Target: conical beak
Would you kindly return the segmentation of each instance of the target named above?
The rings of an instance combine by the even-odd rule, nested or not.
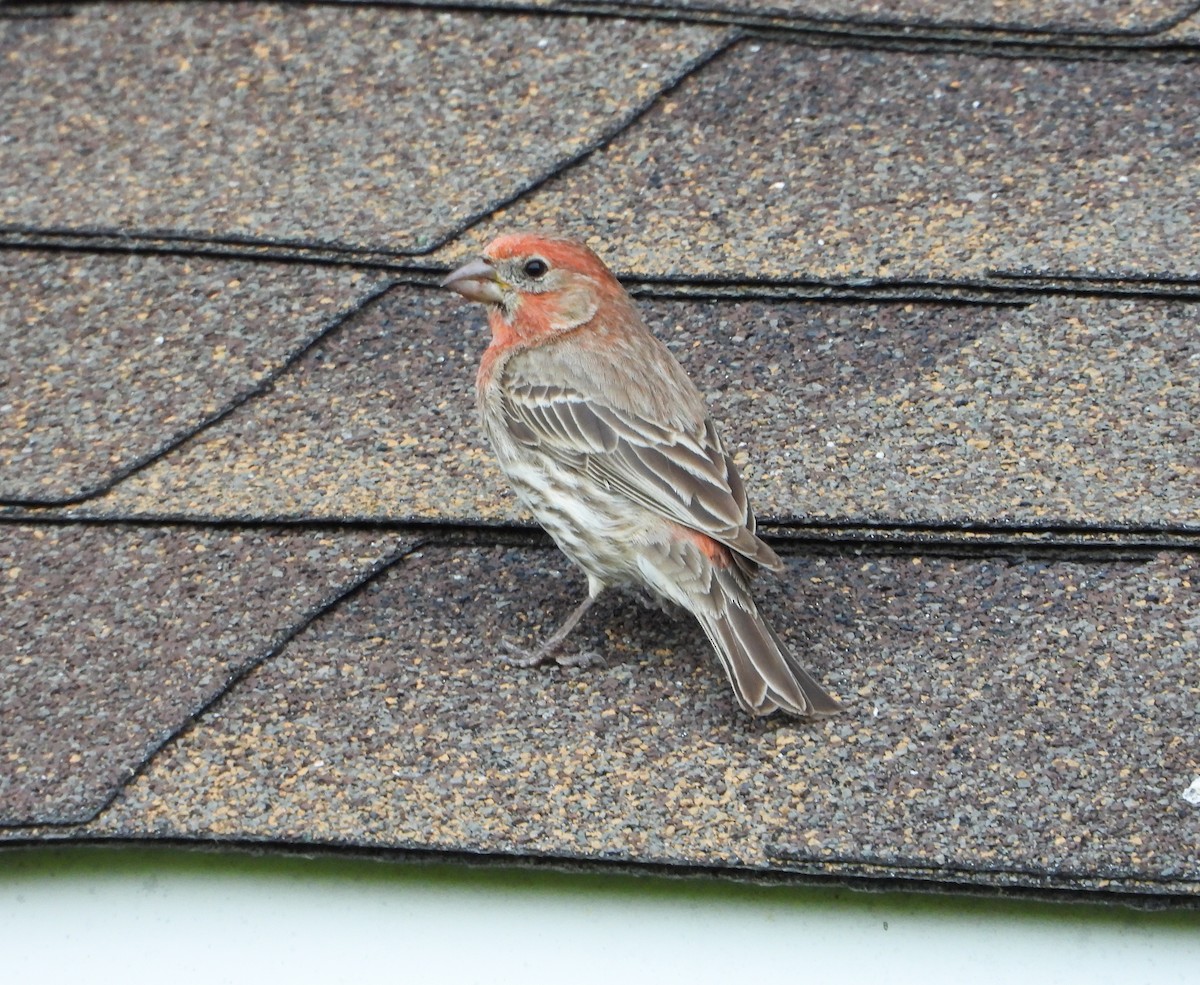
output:
[[[471,301],[487,304],[500,304],[503,299],[503,283],[490,263],[483,259],[475,259],[456,269],[442,281],[440,286],[451,289]]]

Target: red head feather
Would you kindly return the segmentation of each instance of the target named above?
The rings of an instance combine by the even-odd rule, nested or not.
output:
[[[508,259],[513,257],[540,256],[552,267],[570,270],[590,277],[604,284],[616,281],[611,272],[598,255],[582,242],[569,238],[531,232],[519,232],[498,236],[484,249],[484,256],[494,260]]]

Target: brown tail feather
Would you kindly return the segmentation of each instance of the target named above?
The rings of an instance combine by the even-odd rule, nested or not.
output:
[[[728,604],[721,613],[695,612],[702,627],[715,648],[741,706],[754,715],[767,715],[779,709],[794,715],[809,717],[828,717],[841,711],[841,705],[830,695],[788,654],[775,635],[759,616],[752,599],[728,597]]]

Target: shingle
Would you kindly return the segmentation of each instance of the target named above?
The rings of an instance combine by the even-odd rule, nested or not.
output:
[[[1193,44],[1200,43],[1200,11],[1196,11],[1189,16],[1184,18],[1164,32],[1159,36],[1160,40],[1166,43],[1180,43]]]
[[[474,366],[485,344],[481,319],[444,291],[398,286],[311,350],[272,390],[173,455],[145,469],[109,495],[86,506],[98,515],[249,518],[456,518],[475,515],[474,506],[492,503],[489,516],[508,516],[506,490],[483,447],[473,417]]]
[[[1200,341],[1195,330],[1198,305],[1180,301],[1049,296],[1027,306],[750,301],[642,301],[643,312],[706,393],[746,475],[760,516],[789,522],[827,522],[1138,527],[1196,530],[1200,506]],[[509,520],[519,515],[474,420],[473,379],[487,333],[480,312],[433,288],[397,287],[319,345],[267,394],[81,509],[92,515],[135,516]]]
[[[727,36],[722,27],[566,17],[548,19],[441,11],[305,4],[118,3],[81,5],[75,17],[12,23],[0,93],[8,139],[0,143],[0,170],[7,176],[0,202],[1,224],[215,238],[341,243],[402,252],[426,250],[474,216],[532,184],[618,127]]]
[[[1070,274],[1114,279],[1200,278],[1200,123],[1194,110],[1200,99],[1200,75],[1191,61],[1090,61],[812,47],[745,39],[692,77],[610,145],[507,208],[441,254],[448,261],[481,245],[500,228],[549,224],[575,231],[640,275],[724,279],[977,282]]]
[[[175,443],[253,392],[340,316],[387,282],[383,277],[342,269],[150,256],[1,251],[0,260],[0,499],[52,503],[88,495]]]
[[[962,884],[1196,894],[1200,813],[1181,796],[1200,770],[1193,742],[1200,685],[1196,557],[1163,555],[1145,562],[1061,562],[880,556],[790,557],[783,583],[763,583],[766,610],[812,670],[846,700],[846,713],[825,723],[755,722],[740,714],[698,628],[617,599],[591,614],[575,642],[607,653],[607,668],[510,670],[494,661],[500,637],[544,634],[583,590],[582,579],[558,577],[559,557],[549,552],[499,549],[429,550],[395,568],[304,633],[163,752],[96,823],[78,833],[92,836],[227,839],[737,868],[758,872],[861,873]]]
[[[69,16],[71,12],[71,6],[69,2],[48,2],[44,3],[26,2],[19,0],[0,0],[0,19],[26,19]]]
[[[853,25],[877,24],[923,26],[997,28],[1025,32],[1086,33],[1149,33],[1168,27],[1195,7],[1191,0],[1125,0],[1115,3],[1098,0],[992,0],[982,3],[975,0],[850,0],[769,0],[765,4],[748,0],[636,0],[638,4],[671,9],[720,10],[759,17],[795,17]],[[613,7],[626,6],[624,0],[610,0]]]
[[[733,423],[768,514],[788,519],[1045,526],[1200,528],[1200,431],[1192,424],[1200,408],[1200,341],[1194,331],[1200,305],[1171,301],[1047,296],[1025,307],[898,304],[733,305],[714,328],[679,341],[705,347],[729,339],[708,369],[723,391],[721,417]],[[695,311],[690,324],[704,327],[704,314]]]
[[[844,30],[935,28],[948,33],[960,29],[993,32],[1071,36],[1113,35],[1119,37],[1150,35],[1167,30],[1196,9],[1193,0],[1122,0],[1116,3],[1099,0],[993,0],[984,4],[973,0],[905,0],[885,3],[880,0],[673,0],[476,0],[476,7],[495,10],[536,8],[544,11],[605,10],[681,18],[710,16],[752,24],[765,22],[806,28],[835,27]]]
[[[400,538],[380,532],[315,533],[257,528],[252,530],[0,524],[0,649],[4,687],[0,689],[0,825],[79,822],[92,816],[156,749],[227,686],[400,547]]]

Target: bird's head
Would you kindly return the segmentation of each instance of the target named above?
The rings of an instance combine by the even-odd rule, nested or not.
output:
[[[533,233],[514,233],[500,236],[489,243],[480,256],[453,271],[441,284],[470,300],[487,306],[491,318],[499,318],[506,326],[522,337],[562,333],[588,323],[606,303],[623,302],[627,297],[622,287],[598,256],[582,242],[567,238]]]

